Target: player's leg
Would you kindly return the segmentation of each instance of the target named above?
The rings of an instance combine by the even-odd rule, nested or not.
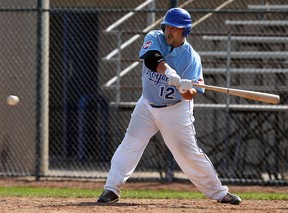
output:
[[[221,183],[213,166],[211,162],[198,146],[196,140],[195,135],[195,131],[193,123],[193,117],[192,113],[189,109],[189,102],[185,101],[168,108],[166,112],[162,110],[160,116],[161,123],[159,126],[160,131],[167,146],[170,150],[178,164],[183,171],[198,189],[211,199],[219,200],[228,193],[228,188]],[[173,123],[173,126],[170,124]]]
[[[104,188],[113,192],[119,197],[120,193],[120,186],[125,183],[132,174],[136,167],[151,137],[156,134],[158,130],[153,120],[153,117],[140,98],[133,112],[124,138],[114,154],[111,161],[111,167],[107,179],[106,184]]]

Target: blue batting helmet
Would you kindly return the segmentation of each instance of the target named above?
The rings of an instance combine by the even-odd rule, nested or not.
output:
[[[179,28],[185,28],[183,36],[185,37],[190,33],[192,26],[192,19],[189,13],[185,10],[181,8],[172,8],[168,10],[165,16],[163,21],[160,24],[162,25],[162,29],[164,29],[165,25],[167,25]]]

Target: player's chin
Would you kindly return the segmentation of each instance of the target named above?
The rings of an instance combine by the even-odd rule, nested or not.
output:
[[[172,45],[173,44],[173,40],[166,37],[166,42],[168,45]]]

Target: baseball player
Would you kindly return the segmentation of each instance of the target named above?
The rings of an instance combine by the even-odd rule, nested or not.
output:
[[[195,134],[193,110],[193,98],[198,93],[204,93],[204,89],[194,88],[191,80],[197,83],[204,84],[201,61],[199,56],[187,41],[186,38],[190,32],[192,25],[191,15],[185,10],[178,8],[173,8],[168,10],[161,24],[163,29],[149,32],[145,37],[143,45],[139,53],[139,57],[143,60],[142,71],[142,84],[143,90],[142,95],[138,101],[132,114],[131,119],[123,140],[112,157],[110,169],[103,192],[100,196],[97,201],[104,203],[113,203],[118,201],[120,196],[120,187],[124,184],[134,171],[151,137],[160,131],[164,141],[182,170],[196,187],[208,197],[223,203],[238,204],[242,201],[237,195],[229,194],[227,186],[222,185],[210,160],[197,145]]]

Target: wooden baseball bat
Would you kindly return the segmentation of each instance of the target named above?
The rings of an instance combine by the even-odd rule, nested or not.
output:
[[[228,94],[248,99],[264,102],[274,104],[278,104],[280,100],[280,98],[278,95],[260,92],[246,90],[227,88],[222,87],[207,85],[193,83],[193,86],[206,89],[207,90]]]

